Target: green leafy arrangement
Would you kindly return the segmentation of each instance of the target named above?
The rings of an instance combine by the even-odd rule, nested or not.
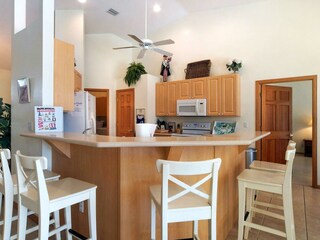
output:
[[[145,70],[144,66],[140,63],[131,62],[130,65],[127,69],[126,75],[124,79],[125,83],[130,87],[132,85],[136,84],[136,82],[140,79],[140,75],[148,73]]]
[[[230,60],[226,65],[226,66],[229,71],[233,71],[234,73],[239,72],[239,71],[242,66],[242,61],[237,59],[232,59],[234,60]]]
[[[0,148],[11,148],[11,105],[9,104],[3,103],[3,99],[1,97],[0,99]]]

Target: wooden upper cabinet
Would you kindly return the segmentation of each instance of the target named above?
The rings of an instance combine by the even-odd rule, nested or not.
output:
[[[178,83],[176,82],[169,82],[167,85],[167,105],[168,103],[167,112],[167,116],[176,116],[177,114],[177,106],[178,88]]]
[[[168,88],[166,83],[157,83],[156,86],[156,116],[166,116],[167,114],[168,105],[167,102],[167,90]]]
[[[54,43],[54,105],[63,107],[64,111],[73,111],[74,107],[74,45],[70,44],[57,39],[55,39]]]
[[[227,75],[221,76],[221,114],[225,116],[240,116],[240,105],[241,107],[240,100],[240,79],[238,74],[230,74],[232,75]]]
[[[207,96],[206,87],[207,89],[207,78],[199,78],[191,80],[191,98],[200,99],[205,99]]]
[[[76,70],[74,70],[74,92],[81,91],[82,89],[82,75]]]
[[[208,78],[207,85],[208,89],[207,90],[207,116],[240,116],[240,79],[238,74],[230,74],[226,75]]]
[[[209,77],[207,81],[207,115],[216,116],[220,115],[221,111],[221,78],[219,77]]]
[[[181,80],[183,81],[178,81],[178,86],[179,90],[178,95],[178,99],[190,99],[191,97],[191,84],[190,80]]]
[[[198,79],[193,79],[187,80],[177,81],[179,86],[178,95],[178,99],[190,99],[194,98],[197,99],[201,99],[206,98],[207,94],[206,90],[207,86],[207,78],[196,78]]]

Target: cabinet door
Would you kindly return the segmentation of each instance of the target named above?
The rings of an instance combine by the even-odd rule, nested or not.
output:
[[[55,39],[54,52],[54,105],[63,107],[64,111],[72,111],[74,108],[74,45]]]
[[[82,89],[82,77],[80,73],[76,70],[74,70],[74,76],[75,74],[74,79],[75,79],[74,86],[74,90],[75,92],[83,90]]]
[[[177,107],[176,102],[177,104],[178,84],[179,83],[171,82],[169,83],[167,83],[167,98],[168,110],[167,115],[170,116],[176,116],[176,111]]]
[[[178,99],[190,99],[191,97],[191,81],[189,80],[184,81],[183,79],[183,81],[179,81],[179,88]]]
[[[168,108],[167,101],[167,84],[165,83],[157,83],[156,86],[156,116],[166,116],[167,114],[167,106]]]
[[[231,75],[227,75],[221,76],[221,115],[228,116],[240,116],[240,82],[239,75],[237,74],[229,74]]]
[[[195,79],[191,80],[191,98],[200,99],[205,99],[207,96],[206,91],[207,85],[207,78],[197,78],[199,79]]]
[[[209,77],[207,81],[207,115],[210,116],[219,116],[221,112],[221,78],[219,77]]]

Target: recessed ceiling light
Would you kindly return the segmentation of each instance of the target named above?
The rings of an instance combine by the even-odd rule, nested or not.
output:
[[[81,3],[85,3],[87,0],[77,0]]]
[[[161,10],[161,8],[159,4],[155,4],[153,7],[154,12],[160,12]]]

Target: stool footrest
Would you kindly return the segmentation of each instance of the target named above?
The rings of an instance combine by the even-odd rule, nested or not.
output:
[[[273,204],[269,203],[262,202],[258,201],[254,201],[253,204],[253,205],[257,205],[267,207],[276,209],[283,210],[283,206]]]
[[[75,237],[81,240],[88,240],[88,238],[79,233],[72,229],[70,229],[68,230],[70,234],[71,234]]]
[[[251,227],[249,228],[254,228],[259,230],[271,233],[282,237],[286,238],[286,233],[282,231],[277,230],[272,228],[267,227],[257,224],[249,222],[244,221],[244,226]]]
[[[282,215],[275,213],[271,212],[261,209],[253,207],[252,206],[251,211],[262,214],[275,218],[282,220],[285,220],[283,215]]]

